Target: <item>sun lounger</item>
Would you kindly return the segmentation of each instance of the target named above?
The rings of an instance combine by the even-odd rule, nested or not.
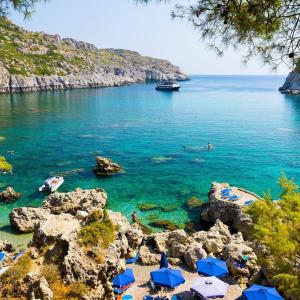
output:
[[[225,188],[221,190],[221,193],[228,193],[233,189],[229,188]]]
[[[241,198],[236,195],[231,195],[227,198],[229,198],[229,200],[234,201],[240,199],[238,198]]]
[[[246,201],[245,201],[244,205],[248,206],[252,204],[254,201],[255,200],[248,200]]]
[[[129,259],[126,259],[126,264],[133,264],[137,262],[140,257],[140,254],[138,254],[134,257]]]

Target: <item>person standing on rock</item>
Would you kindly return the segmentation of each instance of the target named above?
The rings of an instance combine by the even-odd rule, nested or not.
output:
[[[134,212],[131,214],[133,224],[134,223],[138,222],[137,221],[137,215],[136,211],[132,211]]]

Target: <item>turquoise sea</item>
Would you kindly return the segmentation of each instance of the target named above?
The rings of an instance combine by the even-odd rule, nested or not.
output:
[[[299,181],[300,169],[300,97],[281,95],[277,90],[284,80],[282,76],[192,76],[192,81],[182,82],[182,91],[171,93],[155,91],[155,84],[138,84],[122,87],[7,95],[0,95],[0,135],[7,138],[0,146],[0,151],[14,167],[13,174],[0,174],[1,187],[12,186],[24,195],[16,203],[0,205],[0,224],[2,228],[0,238],[7,234],[8,214],[14,206],[38,206],[44,197],[36,190],[49,175],[63,174],[65,182],[59,191],[70,191],[77,187],[86,188],[103,187],[109,194],[109,208],[120,211],[129,217],[134,209],[146,224],[150,215],[158,214],[160,219],[167,219],[180,224],[199,217],[190,213],[184,205],[192,195],[205,200],[212,181],[228,182],[260,194],[271,189],[275,198],[279,193],[277,181],[282,171]],[[124,167],[125,173],[106,178],[97,178],[92,171],[96,154],[109,157]],[[153,211],[141,213],[137,208],[138,203],[150,203],[162,205],[177,204],[177,210],[172,212]],[[214,151],[204,150],[208,142],[214,145]]]

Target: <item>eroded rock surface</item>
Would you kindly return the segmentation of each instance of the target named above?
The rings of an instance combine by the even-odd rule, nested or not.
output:
[[[95,174],[99,176],[108,176],[114,174],[112,173],[117,173],[121,171],[122,169],[122,167],[116,163],[115,163],[111,160],[107,158],[99,156],[97,156],[96,159],[96,165],[93,171],[94,171]]]
[[[19,198],[21,197],[21,193],[16,192],[12,187],[7,187],[4,191],[0,192],[0,201],[7,203],[15,201]]]

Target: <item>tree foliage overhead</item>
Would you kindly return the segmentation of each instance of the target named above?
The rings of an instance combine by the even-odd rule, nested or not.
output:
[[[283,190],[279,201],[272,201],[269,195],[260,201],[256,201],[246,210],[252,217],[254,224],[252,235],[263,246],[258,253],[261,265],[267,273],[268,277],[272,279],[273,283],[278,286],[280,291],[285,293],[287,297],[292,297],[292,299],[300,299],[300,192],[298,186],[292,181],[283,176],[280,181],[280,186]]]
[[[194,0],[190,1],[186,0],[187,4],[177,4],[171,16],[187,19],[199,32],[202,38],[208,41],[210,47],[216,50],[219,55],[223,54],[224,50],[230,46],[236,47],[243,46],[248,49],[244,59],[246,61],[253,56],[261,56],[264,62],[269,64],[275,68],[280,64],[284,63],[290,66],[294,66],[296,59],[300,57],[300,0]],[[137,0],[146,3],[151,2],[151,0]]]
[[[36,3],[42,1],[40,0],[0,0],[0,17],[6,16],[7,15],[13,10],[15,10],[23,14],[24,14],[25,17],[29,17],[33,11],[34,6]]]

